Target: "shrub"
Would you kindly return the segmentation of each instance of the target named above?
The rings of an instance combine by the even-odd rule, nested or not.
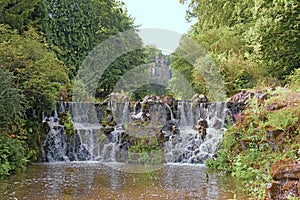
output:
[[[300,87],[300,68],[299,68],[295,70],[293,74],[288,77],[288,80],[293,88],[299,89]]]
[[[75,132],[74,124],[72,120],[72,117],[70,111],[66,111],[68,112],[60,113],[60,121],[59,123],[64,126],[64,127],[66,134],[70,136],[74,134]]]
[[[25,169],[28,162],[27,155],[27,151],[25,141],[22,145],[22,141],[4,136],[0,137],[0,176],[6,175],[10,175],[11,172],[19,170],[23,170]]]

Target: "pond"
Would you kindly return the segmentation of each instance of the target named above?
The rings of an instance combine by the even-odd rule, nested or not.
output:
[[[26,171],[4,178],[0,184],[0,199],[14,199],[43,200],[47,199],[56,200],[93,200],[116,199],[125,200],[146,199],[155,200],[170,199],[174,200],[191,199],[246,199],[237,189],[238,182],[228,176],[219,174],[206,168],[202,165],[172,164],[165,164],[158,166],[143,166],[118,163],[88,162],[63,162],[59,163],[39,163],[31,165]]]

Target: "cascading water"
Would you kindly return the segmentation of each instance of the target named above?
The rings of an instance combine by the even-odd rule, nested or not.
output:
[[[96,105],[92,103],[61,102],[57,102],[56,107],[54,112],[54,116],[50,116],[44,117],[43,121],[48,123],[50,130],[44,142],[43,155],[43,160],[48,161],[77,161],[94,160],[99,159],[100,155],[100,148],[98,142],[99,136],[101,135],[100,130],[100,126],[99,121],[101,117],[101,112],[97,112]],[[71,113],[73,124],[74,122],[75,133],[72,137],[68,137],[65,133],[64,126],[59,123],[58,113],[65,113],[69,111]]]
[[[50,131],[49,132],[44,142],[43,160],[51,162],[58,161],[69,161],[69,159],[67,155],[67,147],[66,136],[64,131],[64,127],[60,124],[59,125],[59,120],[58,115],[56,109],[53,116],[48,117],[44,117],[43,122],[44,122],[48,123]]]
[[[219,144],[225,131],[224,124],[227,113],[227,107],[225,102],[217,103],[208,103],[194,104],[188,101],[183,102],[179,102],[178,108],[180,115],[179,122],[178,122],[180,130],[179,134],[174,134],[169,140],[165,142],[166,150],[166,158],[167,162],[199,163],[203,163],[206,158],[211,157],[216,153]],[[202,137],[197,130],[195,130],[198,121],[205,121],[207,124],[205,137]]]
[[[117,124],[122,124],[130,122],[130,115],[129,100],[124,96],[111,95],[111,97],[109,101],[109,105],[108,106],[112,113],[115,121],[116,121]]]
[[[55,111],[52,116],[45,117],[44,121],[48,123],[50,130],[44,143],[44,160],[49,162],[58,161],[77,161],[94,160],[106,162],[125,161],[127,155],[126,151],[130,145],[124,138],[126,132],[123,128],[125,124],[132,123],[137,120],[150,120],[151,126],[138,128],[133,128],[140,134],[152,131],[156,132],[158,127],[162,133],[168,123],[171,129],[176,129],[179,131],[170,130],[163,145],[166,151],[165,156],[166,161],[172,163],[176,162],[185,163],[203,163],[205,159],[214,155],[225,131],[224,124],[227,112],[227,107],[226,103],[193,103],[190,101],[178,101],[178,106],[165,103],[160,100],[151,100],[140,103],[140,110],[135,105],[133,111],[130,110],[130,104],[125,97],[114,97],[109,101],[107,110],[110,110],[116,123],[110,127],[111,131],[108,133],[103,133],[103,129],[108,127],[101,127],[100,123],[103,119],[103,113],[101,109],[102,104],[88,103],[64,102],[57,102]],[[75,133],[72,137],[65,135],[64,126],[59,123],[59,118],[58,113],[70,111],[75,129]],[[205,128],[205,136],[201,135],[197,129],[199,122],[203,121],[208,125]],[[156,136],[154,132],[151,137]]]
[[[164,105],[168,110],[170,114],[170,120],[174,120],[174,115],[172,110],[170,106],[166,103]]]
[[[188,128],[188,127],[192,128],[195,124],[195,117],[200,113],[194,114],[194,111],[199,111],[199,109],[195,108],[195,105],[193,110],[193,104],[191,102],[187,101],[180,101],[178,104],[178,109],[180,114],[179,121],[179,126],[183,128]]]
[[[224,128],[225,122],[226,117],[228,112],[227,106],[225,102],[220,102],[222,103],[210,103],[206,109],[199,109],[205,111],[202,113],[200,113],[200,118],[205,119],[205,116],[208,123],[207,134],[205,139],[203,143],[201,144],[199,148],[200,154],[205,155],[213,156],[216,151],[217,151],[218,145],[221,141],[224,133],[225,133],[226,129]]]

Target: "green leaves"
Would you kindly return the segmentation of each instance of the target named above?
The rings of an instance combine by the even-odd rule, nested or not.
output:
[[[2,0],[0,3],[0,24],[7,24],[12,28],[18,30],[21,34],[29,28],[29,26],[34,26],[40,30],[47,24],[43,24],[44,17],[47,16],[47,15],[44,8],[43,0]]]
[[[28,162],[26,155],[26,150],[23,146],[19,140],[15,139],[8,138],[5,136],[1,136],[0,139],[0,177],[4,175],[8,175],[13,171],[21,169],[25,169],[26,166]]]
[[[52,0],[47,2],[47,7],[49,15],[47,19],[49,26],[49,28],[45,31],[47,35],[47,40],[61,61],[62,60],[66,65],[75,66],[76,70],[72,72],[74,76],[89,52],[108,37],[108,36],[113,35],[119,32],[134,28],[133,22],[122,9],[120,5],[114,0],[97,0],[93,1],[89,0]]]
[[[0,127],[5,127],[9,124],[13,124],[19,122],[21,117],[22,117],[24,110],[22,106],[23,101],[24,99],[19,90],[17,90],[13,84],[13,79],[12,74],[8,72],[9,71],[0,68]]]
[[[299,141],[299,112],[295,106],[298,99],[297,92],[281,88],[265,94],[269,96],[267,100],[259,104],[258,99],[254,98],[249,102],[242,114],[244,119],[238,121],[232,126],[227,131],[224,135],[221,146],[217,153],[217,158],[208,160],[206,164],[209,168],[220,169],[230,173],[238,178],[244,179],[249,186],[246,192],[252,192],[254,196],[264,195],[264,183],[271,180],[270,171],[270,167],[272,163],[278,160],[287,158],[294,159],[298,159]],[[279,105],[282,103],[287,106],[277,108],[270,110],[270,105]]]
[[[268,85],[267,80],[279,80],[285,84],[287,76],[299,67],[300,53],[300,22],[299,18],[300,8],[300,2],[296,0],[288,1],[274,0],[276,1],[256,0],[239,1],[235,0],[230,2],[223,0],[212,1],[202,0],[180,1],[183,2],[189,2],[190,6],[189,12],[193,17],[197,18],[197,22],[189,31],[188,36],[198,42],[204,49],[208,51],[216,63],[223,78],[227,94],[231,95],[242,89],[250,88],[263,82]],[[195,76],[187,78],[192,82],[197,82]],[[177,65],[174,62],[173,66]],[[194,71],[191,68],[190,72]]]
[[[73,120],[72,122],[72,118],[70,112],[70,111],[66,111],[68,112],[60,113],[60,119],[59,123],[64,126],[65,133],[69,136],[71,136],[75,134],[75,130]]]
[[[17,87],[24,96],[25,100],[23,106],[27,109],[35,109],[41,111],[48,111],[52,109],[55,101],[58,97],[59,93],[65,90],[69,87],[69,81],[66,68],[56,57],[53,53],[49,52],[43,43],[40,42],[44,41],[39,37],[33,29],[28,29],[22,36],[12,31],[7,30],[3,35],[4,40],[0,42],[0,67],[11,72],[15,76],[14,83],[15,87]]]
[[[297,122],[298,121],[298,117],[296,117],[292,110],[287,109],[280,112],[272,112],[268,113],[266,117],[267,117],[268,120],[267,121],[265,124],[265,126],[269,126],[273,128],[275,130],[279,130],[284,131],[288,129],[290,125],[291,125]]]
[[[280,0],[267,3],[261,3],[253,28],[248,31],[253,32],[251,36],[246,38],[250,43],[251,47],[259,46],[257,53],[261,60],[260,67],[265,68],[268,76],[274,76],[279,79],[282,80],[296,68],[299,68],[300,50],[299,44],[300,42],[300,23],[299,18],[300,6],[300,2],[295,0],[289,1],[278,1]]]

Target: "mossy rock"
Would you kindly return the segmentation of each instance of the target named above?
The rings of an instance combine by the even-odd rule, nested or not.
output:
[[[274,180],[280,180],[284,179],[295,180],[300,180],[300,162],[296,160],[287,159],[285,160],[280,160],[274,163],[271,168],[271,175]]]

